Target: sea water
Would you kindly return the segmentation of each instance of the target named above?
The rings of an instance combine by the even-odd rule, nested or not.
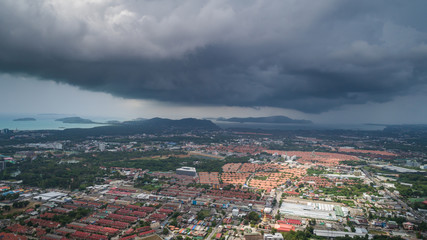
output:
[[[113,119],[97,118],[88,118],[96,124],[88,123],[64,123],[60,121],[54,121],[57,119],[68,117],[75,117],[75,116],[59,114],[37,114],[33,115],[29,114],[26,115],[22,114],[17,114],[13,115],[0,115],[0,129],[19,130],[58,130],[70,128],[91,128],[99,126],[105,126],[107,121]],[[33,118],[37,121],[13,121],[19,118]],[[86,118],[85,116],[81,118]]]
[[[8,115],[0,114],[0,129],[21,130],[58,130],[70,128],[90,128],[108,125],[106,122],[110,120],[115,120],[124,121],[130,119],[123,119],[99,117],[92,117],[80,116],[83,118],[92,120],[93,122],[97,122],[96,124],[64,123],[59,121],[55,121],[56,119],[68,117],[76,117],[75,115],[55,114],[20,114]],[[334,129],[357,130],[383,130],[386,126],[362,124],[288,124],[262,123],[241,123],[218,121],[212,121],[220,127],[225,129],[230,128],[238,128],[261,129],[271,130],[275,129],[280,130],[327,130]],[[19,118],[35,118],[37,121],[13,121]]]

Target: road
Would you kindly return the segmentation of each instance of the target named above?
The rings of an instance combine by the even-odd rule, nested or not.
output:
[[[255,176],[256,172],[253,172],[247,179],[245,183],[246,186],[249,186],[249,184],[252,178]],[[243,190],[243,185],[242,188]]]
[[[416,211],[414,210],[410,207],[397,196],[396,195],[385,188],[385,192],[388,196],[389,197],[397,202],[406,210],[411,213],[417,218],[421,220],[426,221],[426,219],[420,214]],[[362,168],[363,173],[372,181],[377,185],[379,186],[383,186],[383,184],[374,177],[373,177],[371,173]]]
[[[282,194],[282,191],[278,188],[277,188],[275,193],[276,203],[276,204],[272,210],[272,216],[275,217],[279,212],[280,206],[280,202]]]
[[[217,232],[219,227],[223,225],[220,224],[222,223],[224,218],[226,217],[224,216],[222,216],[219,222],[212,231],[205,239],[205,240],[209,240],[213,238],[211,237],[214,237]],[[231,215],[230,216],[231,218]]]
[[[207,237],[206,240],[208,240],[212,239],[213,235],[214,237],[218,229],[219,224],[218,226],[215,227],[212,231]]]

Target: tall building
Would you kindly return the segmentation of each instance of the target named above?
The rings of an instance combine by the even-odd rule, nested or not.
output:
[[[11,130],[10,130],[6,128],[1,130],[0,129],[0,133],[5,134],[11,133]]]
[[[6,164],[4,160],[2,159],[0,159],[0,171],[2,171],[6,168]]]
[[[98,145],[99,151],[103,152],[104,150],[105,152],[106,147],[105,143],[99,143]]]
[[[417,168],[420,167],[421,163],[420,165],[416,160],[407,160],[405,165],[409,167],[413,167]]]

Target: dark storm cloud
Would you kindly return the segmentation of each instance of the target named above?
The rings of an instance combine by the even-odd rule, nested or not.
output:
[[[0,1],[0,72],[24,74],[71,84],[89,90],[106,92],[127,98],[151,99],[191,105],[268,106],[294,109],[313,113],[326,111],[347,104],[361,104],[369,102],[387,102],[397,96],[410,94],[414,89],[427,83],[427,31],[426,27],[427,15],[419,9],[427,9],[425,1],[192,1]]]

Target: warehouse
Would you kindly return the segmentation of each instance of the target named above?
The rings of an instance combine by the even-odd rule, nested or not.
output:
[[[183,175],[191,176],[195,177],[197,176],[196,169],[193,167],[182,167],[177,169],[176,170],[176,174]]]
[[[315,229],[314,232],[315,235],[318,236],[330,238],[343,237],[349,236],[353,238],[354,236],[365,237],[366,235],[365,233],[349,232],[339,231],[323,230]],[[368,234],[368,238],[371,239],[373,238],[371,234]]]
[[[57,198],[61,198],[67,196],[67,194],[59,192],[50,192],[42,194],[36,196],[33,198],[34,200],[45,201],[49,201]]]
[[[290,215],[303,217],[308,218],[331,220],[336,221],[337,217],[335,211],[335,206],[331,204],[316,203],[310,202],[306,204],[300,204],[283,202],[280,208],[280,213],[283,215]]]

